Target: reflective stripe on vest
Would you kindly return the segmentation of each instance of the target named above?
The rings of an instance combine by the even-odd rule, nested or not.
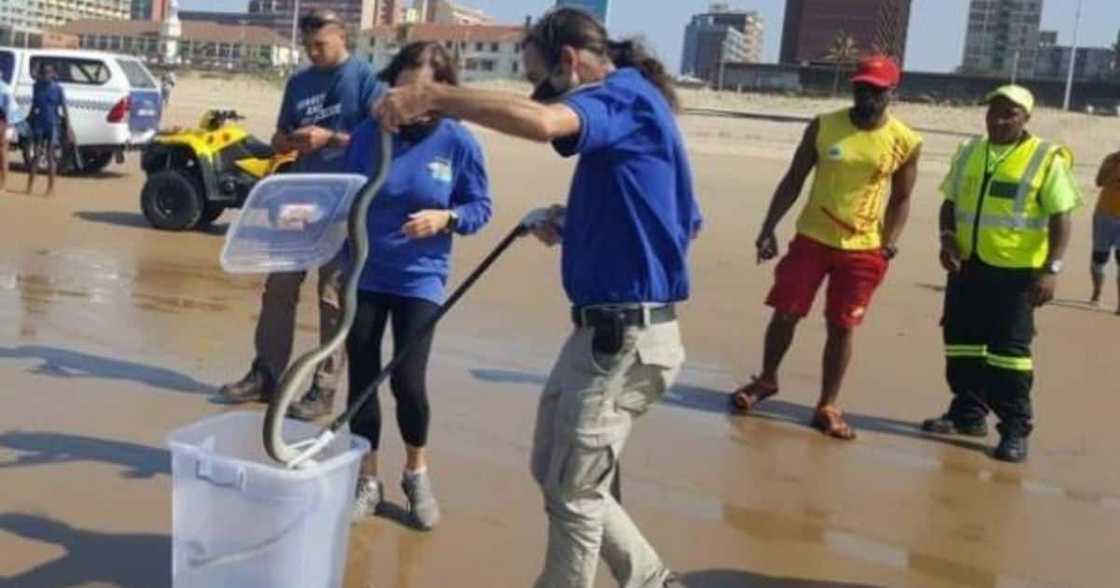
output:
[[[1032,139],[1026,144],[1017,147],[991,171],[984,168],[988,160],[987,153],[979,154],[990,147],[986,138],[976,138],[966,144],[954,165],[949,185],[955,190],[956,215],[958,244],[967,259],[975,255],[988,264],[1006,268],[1036,268],[1041,266],[1048,252],[1048,219],[1036,199],[1045,179],[1045,167],[1060,147],[1052,143]],[[973,251],[974,242],[978,251]]]

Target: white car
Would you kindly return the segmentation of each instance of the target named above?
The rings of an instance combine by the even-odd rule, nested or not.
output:
[[[143,148],[158,131],[163,107],[159,85],[142,61],[135,57],[87,50],[29,49],[0,47],[0,74],[13,91],[18,105],[25,113],[30,109],[34,83],[33,73],[46,64],[54,65],[65,94],[76,144],[79,150],[80,173],[95,173],[104,169],[115,159],[121,164],[126,151]]]

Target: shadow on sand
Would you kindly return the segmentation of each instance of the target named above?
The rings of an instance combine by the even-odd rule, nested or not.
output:
[[[59,588],[75,586],[106,585],[121,588],[160,588],[170,586],[171,541],[169,536],[152,534],[121,534],[103,533],[74,528],[65,523],[40,516],[12,513],[0,514],[0,532],[6,532],[26,540],[45,543],[60,547],[65,551],[63,555],[26,571],[7,577],[0,576],[0,585],[24,588]]]
[[[21,346],[9,348],[0,347],[0,360],[42,360],[41,364],[30,369],[33,374],[66,379],[79,379],[83,378],[130,381],[161,389],[184,393],[211,394],[216,391],[214,387],[183,374],[169,369],[123,360],[114,359],[61,348],[41,346]]]
[[[869,415],[847,412],[844,416],[854,428],[918,440],[942,443],[963,449],[987,453],[989,449],[987,445],[962,439],[932,436],[923,432],[917,423]],[[671,406],[734,418],[742,418],[728,414],[729,392],[684,384],[678,384],[665,396],[664,403]],[[753,417],[789,423],[810,428],[814,408],[781,400],[771,399],[760,404]],[[504,370],[484,369],[473,369],[469,372],[476,378],[484,382],[543,386],[547,378],[538,374]]]
[[[882,588],[874,585],[826,581],[820,581],[790,578],[779,578],[751,572],[735,570],[712,570],[689,573],[683,576],[682,581],[687,588],[752,588]]]
[[[98,462],[117,465],[123,468],[122,477],[134,479],[149,479],[161,474],[170,475],[170,451],[127,442],[101,439],[86,436],[41,432],[10,431],[0,434],[0,447],[17,452],[16,459],[0,458],[0,469],[42,466],[80,462]]]

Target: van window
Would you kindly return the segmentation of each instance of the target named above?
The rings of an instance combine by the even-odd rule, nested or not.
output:
[[[14,76],[15,56],[13,52],[9,51],[0,51],[0,75],[5,83],[9,84],[9,85],[13,83]]]
[[[31,57],[30,63],[31,73],[36,73],[43,65],[52,64],[58,73],[58,82],[86,85],[104,85],[110,80],[111,74],[107,65],[101,60],[64,57],[47,56]]]
[[[124,73],[132,89],[153,89],[157,87],[155,82],[149,74],[146,68],[139,62],[135,60],[123,59],[118,59],[117,61]]]

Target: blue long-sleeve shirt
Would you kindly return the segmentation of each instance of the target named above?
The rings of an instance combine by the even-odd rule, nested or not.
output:
[[[453,210],[458,216],[457,233],[464,236],[476,233],[490,221],[491,201],[483,153],[473,135],[458,121],[444,119],[425,139],[415,143],[394,135],[392,166],[385,185],[372,202],[368,217],[368,229],[371,247],[370,256],[362,271],[360,286],[361,290],[423,299],[442,304],[450,268],[452,234],[442,234],[424,239],[409,239],[401,230],[412,214],[425,210]],[[346,158],[346,171],[372,176],[380,159],[380,127],[371,119],[359,126],[352,135]]]

